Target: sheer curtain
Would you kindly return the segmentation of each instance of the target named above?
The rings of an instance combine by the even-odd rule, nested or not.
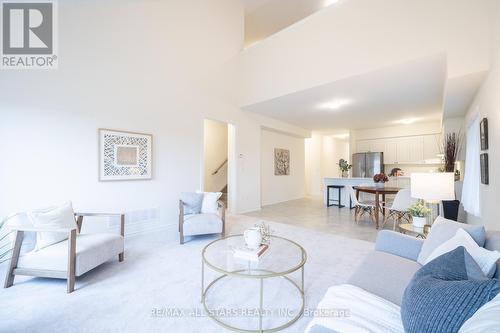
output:
[[[471,121],[467,129],[466,151],[465,170],[464,181],[462,193],[462,203],[466,212],[478,217],[480,216],[480,135],[479,114],[477,114]]]

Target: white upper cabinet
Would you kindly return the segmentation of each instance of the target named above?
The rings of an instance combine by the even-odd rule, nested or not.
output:
[[[368,140],[364,140],[362,141],[358,141],[357,143],[357,147],[356,151],[359,153],[363,153],[371,151],[370,150],[370,141]]]
[[[357,141],[357,147],[356,152],[360,153],[371,152],[384,152],[385,146],[385,140],[383,139],[379,139],[377,140],[363,140]]]
[[[397,140],[396,153],[396,163],[399,164],[409,164],[410,162],[410,143],[408,139],[404,138]]]
[[[413,163],[420,164],[424,163],[424,141],[422,136],[414,136],[416,137],[411,137],[408,139],[409,147],[409,161]]]
[[[437,134],[435,135],[424,135],[385,139],[367,140],[361,140],[357,141],[357,147],[356,152],[360,153],[369,152],[384,152],[384,164],[415,164],[440,163],[440,160],[438,156],[441,135]]]
[[[371,141],[370,146],[370,152],[384,152],[385,148],[385,140],[383,139],[379,139],[381,140],[375,140]]]
[[[397,143],[393,141],[387,141],[385,142],[384,155],[384,164],[397,164]]]
[[[427,135],[423,136],[424,146],[424,160],[429,161],[441,160],[440,159],[438,155],[442,152],[440,152],[441,140],[441,135],[437,134],[438,135]]]

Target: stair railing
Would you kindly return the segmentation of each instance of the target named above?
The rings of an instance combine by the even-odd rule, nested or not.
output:
[[[228,162],[228,159],[225,159],[223,163],[218,167],[216,169],[213,173],[212,171],[212,175],[216,175]]]

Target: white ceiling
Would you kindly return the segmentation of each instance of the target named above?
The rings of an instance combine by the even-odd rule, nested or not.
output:
[[[319,10],[325,7],[328,2],[325,0],[243,0],[245,11],[245,45],[248,46],[273,34],[297,22]]]
[[[427,58],[378,70],[361,75],[348,78],[317,87],[248,106],[243,109],[246,111],[255,112],[312,130],[328,130],[345,128],[356,129],[381,127],[396,125],[397,121],[411,118],[418,122],[424,122],[440,120],[442,116],[444,87],[446,79],[446,57],[442,55]],[[351,104],[342,106],[336,110],[317,109],[319,104],[338,99],[345,100],[350,100]]]

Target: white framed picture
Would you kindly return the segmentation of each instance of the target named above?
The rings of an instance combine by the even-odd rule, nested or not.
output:
[[[99,181],[105,181],[128,180],[141,180],[152,179],[152,135],[148,134],[125,131],[106,129],[98,129],[99,141]]]

